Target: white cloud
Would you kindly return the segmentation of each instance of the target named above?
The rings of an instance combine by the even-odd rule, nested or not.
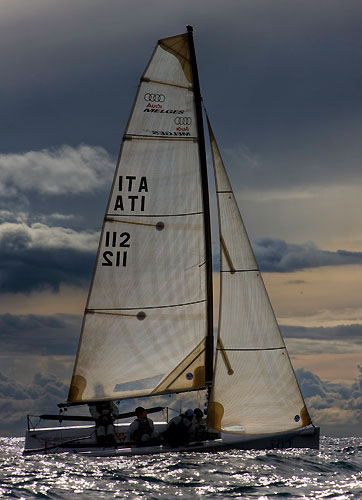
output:
[[[15,212],[7,210],[0,210],[0,222],[5,221],[10,222],[26,222],[28,219],[29,214],[26,212],[20,212],[22,211]]]
[[[280,239],[265,238],[254,241],[253,246],[257,261],[262,271],[269,272],[287,272],[316,267],[329,266],[338,266],[362,263],[362,253],[343,250],[338,250],[334,252],[319,249],[314,243],[292,244]]]
[[[307,406],[312,417],[315,423],[319,425],[339,425],[344,426],[356,424],[361,421],[361,405],[362,395],[361,390],[362,370],[359,364],[357,367],[358,373],[353,384],[335,383],[321,380],[318,376],[309,371],[302,369],[295,371],[303,394],[306,399]]]
[[[99,232],[82,231],[78,232],[72,229],[57,226],[51,227],[45,224],[40,223],[36,223],[29,225],[25,223],[10,223],[6,222],[0,225],[0,245],[8,248],[19,249],[33,249],[37,248],[46,249],[70,249],[94,252],[97,248],[99,236]]]
[[[81,325],[81,315],[75,315],[60,314],[50,315],[22,314],[18,315],[4,314],[0,316],[0,324],[2,351],[2,356],[11,355],[20,355],[21,353],[50,356],[51,355],[73,355],[76,351],[76,343],[78,339]]]
[[[72,214],[71,214],[51,213],[53,214],[45,215],[40,215],[39,218],[39,222],[45,223],[53,221],[72,221],[76,219],[80,220],[82,216],[77,216],[73,214]]]
[[[359,423],[360,419],[360,415],[353,411],[345,408],[335,407],[328,406],[324,408],[316,408],[312,407],[313,416],[315,420],[318,424],[322,426],[322,431],[325,424],[329,426],[334,425],[344,426],[349,425],[354,425]],[[317,396],[309,401],[310,404],[314,405],[314,404],[318,405],[317,401],[322,399]]]
[[[4,196],[11,197],[22,191],[34,191],[45,194],[52,195],[85,193],[96,190],[110,183],[114,169],[114,160],[103,147],[81,145],[75,148],[66,145],[56,150],[50,150],[32,151],[21,154],[0,154],[0,193]]]
[[[78,214],[79,215],[71,214],[66,214],[57,212],[46,214],[40,214],[23,211],[18,211],[0,210],[0,228],[5,223],[10,224],[14,224],[14,226],[18,226],[19,224],[23,224],[28,227],[30,227],[35,223],[39,223],[43,224],[47,226],[51,226],[55,224],[60,224],[75,223],[80,224],[83,220],[83,216]]]

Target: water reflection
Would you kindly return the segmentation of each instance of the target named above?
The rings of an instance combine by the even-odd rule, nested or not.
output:
[[[23,439],[1,438],[0,443],[0,498],[22,499],[35,498],[92,499],[122,498],[137,499],[168,499],[180,497],[184,499],[207,498],[243,498],[257,499],[281,496],[288,498],[362,498],[362,442],[361,438],[323,439],[321,450],[245,451],[235,451],[204,454],[183,454],[175,453],[153,456],[105,458],[89,458],[70,454],[22,457]]]

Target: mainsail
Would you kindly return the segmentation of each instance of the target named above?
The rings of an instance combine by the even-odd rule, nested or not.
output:
[[[142,77],[133,108],[124,136],[102,230],[94,274],[84,317],[81,336],[68,399],[69,403],[154,395],[205,388],[205,346],[207,335],[207,308],[204,203],[200,169],[199,139],[192,67],[190,60],[190,37],[186,34],[160,40]]]
[[[255,434],[285,431],[305,426],[311,422],[297,383],[292,366],[266,291],[226,172],[210,124],[209,129],[216,184],[219,219],[221,262],[221,282],[219,327],[214,381],[208,416],[209,426],[219,430],[250,434]]]

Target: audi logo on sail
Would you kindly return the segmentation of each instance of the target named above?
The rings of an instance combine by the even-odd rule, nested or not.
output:
[[[146,93],[144,96],[145,101],[152,102],[160,102],[160,103],[165,101],[165,95],[161,94],[158,94]]]
[[[176,125],[191,125],[192,121],[191,117],[176,117],[174,121]]]

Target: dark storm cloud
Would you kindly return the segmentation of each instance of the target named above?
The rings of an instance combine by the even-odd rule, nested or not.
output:
[[[362,252],[353,252],[342,250],[337,250],[336,252],[321,250],[312,243],[300,244],[290,244],[282,240],[269,238],[263,238],[254,242],[253,246],[257,261],[262,271],[267,272],[291,272],[304,269],[328,266],[336,266],[358,264],[362,264]]]
[[[358,410],[362,417],[362,366],[358,365],[357,366],[358,372],[358,376],[356,377],[354,382],[352,386],[352,396],[353,396],[349,402],[349,408],[353,410]]]
[[[91,0],[80,0],[76,3],[65,1],[57,3],[4,1],[0,37],[2,67],[1,92],[2,152],[26,151],[65,144],[98,144],[116,154],[140,76],[158,38],[182,32],[186,23],[194,23],[196,44],[204,98],[223,150],[235,174],[243,168],[243,186],[256,185],[260,188],[313,185],[328,182],[351,182],[358,176],[361,155],[359,115],[361,74],[360,53],[362,5],[355,0],[348,1],[348,7],[336,0],[304,1],[295,4],[284,0],[243,2],[207,0],[196,3],[189,0],[176,4],[157,0],[152,3],[141,1],[136,9],[131,1],[101,3]],[[257,158],[257,162],[245,160],[245,150],[249,158]]]
[[[57,398],[62,398],[65,394],[65,387],[63,383],[57,380],[54,376],[42,375],[39,373],[35,374],[34,379],[29,387],[11,380],[0,372],[0,399],[9,398],[16,400],[36,399],[43,396],[46,393]]]
[[[302,369],[297,369],[295,373],[303,395],[306,399],[307,398],[317,395],[324,397],[326,393],[323,387],[323,384],[320,378],[316,375],[309,371]]]
[[[98,241],[98,236],[106,206],[109,188],[114,170],[115,161],[103,148],[79,145],[75,147],[63,146],[57,149],[32,151],[22,154],[0,154],[0,293],[8,291],[26,292],[47,287],[57,290],[61,283],[87,284],[93,264]]]
[[[303,395],[306,401],[309,412],[315,424],[320,425],[324,431],[335,426],[334,432],[338,435],[343,431],[343,426],[347,429],[350,427],[355,429],[355,431],[360,432],[360,425],[362,417],[362,367],[357,364],[357,376],[352,384],[344,383],[335,383],[321,380],[318,376],[306,370],[302,369],[296,370],[296,375]]]
[[[40,411],[49,412],[54,412],[57,403],[65,400],[69,387],[52,375],[43,375],[37,372],[30,384],[21,384],[14,380],[0,373],[0,420],[1,422],[0,435],[24,435],[26,427],[26,414],[39,415]]]
[[[65,284],[81,286],[88,286],[95,259],[95,253],[84,252],[70,249],[55,249],[51,251],[43,249],[19,249],[19,245],[22,241],[20,236],[16,242],[17,250],[7,249],[0,248],[0,271],[1,275],[0,288],[0,293],[29,293],[36,290],[50,289],[54,291],[58,291],[61,284]]]
[[[47,288],[58,291],[61,284],[88,286],[95,260],[95,255],[98,238],[98,232],[75,231],[72,229],[38,223],[30,225],[23,223],[2,223],[0,227],[0,293],[29,293],[35,290],[43,290]],[[338,266],[362,263],[362,252],[349,252],[341,250],[334,252],[320,250],[314,245],[310,243],[302,245],[290,244],[283,241],[269,238],[258,240],[253,246],[260,269],[264,272],[292,272],[297,270],[327,266]],[[215,258],[215,271],[219,268]]]
[[[216,49],[218,76],[216,85],[208,90],[207,83],[205,100],[217,135],[227,164],[231,169],[231,181],[242,190],[251,185],[261,189],[278,189],[293,185],[299,188],[328,183],[349,183],[360,176],[361,145],[359,139],[361,128],[358,110],[361,106],[361,96],[362,68],[359,62],[362,35],[359,26],[362,16],[362,5],[352,1],[346,11],[339,2],[307,2],[297,3],[283,2],[263,3],[260,11],[255,4],[244,10],[244,2],[231,24],[234,29],[240,22],[240,31],[231,29]]]
[[[36,223],[29,226],[25,223],[6,223],[0,224],[0,293],[30,293],[31,291],[49,289],[58,291],[61,284],[88,286],[95,259],[95,253],[99,233],[83,231],[78,232],[71,229],[57,226],[49,226],[40,223]]]
[[[327,381],[322,381],[318,376],[307,370],[302,368],[295,371],[303,396],[308,399],[318,396],[320,398],[318,403],[324,407],[330,407],[332,402],[339,405],[347,405],[351,397],[362,396],[361,388],[358,387],[355,382],[351,385],[343,383],[334,383]],[[361,376],[361,373],[359,373],[358,381]]]
[[[12,354],[21,353],[41,355],[73,355],[76,351],[77,343],[81,325],[81,317],[76,315],[57,314],[52,316],[30,315],[22,315],[2,314],[0,317],[0,328],[1,334],[2,354]]]
[[[350,342],[356,344],[362,344],[362,324],[354,324],[350,325],[342,325],[326,327],[315,327],[289,326],[283,325],[280,327],[285,338],[307,339],[316,340]]]
[[[362,264],[362,252],[354,252],[343,250],[338,250],[334,252],[319,249],[316,245],[310,242],[303,244],[292,244],[280,239],[266,238],[262,238],[254,241],[252,245],[257,262],[262,272],[275,272],[284,273],[297,271],[312,268],[331,266],[340,266],[358,264]],[[215,262],[214,269],[219,271],[219,248],[215,243],[214,248]],[[302,284],[304,280],[290,280],[287,284]]]
[[[45,222],[51,225],[65,224],[69,227],[77,228],[82,227],[100,227],[100,216],[104,213],[108,192],[115,166],[115,160],[102,147],[93,147],[83,144],[75,147],[65,146],[54,149],[26,152],[22,154],[0,154],[0,221],[17,222]]]

